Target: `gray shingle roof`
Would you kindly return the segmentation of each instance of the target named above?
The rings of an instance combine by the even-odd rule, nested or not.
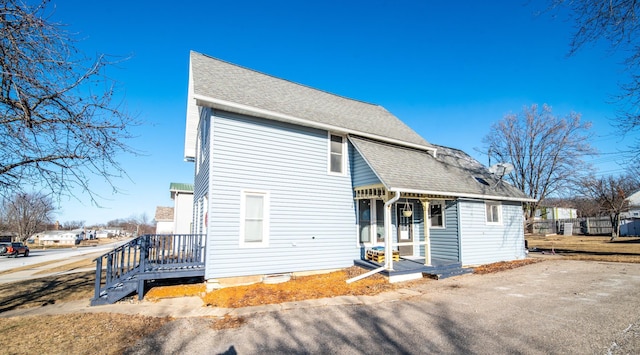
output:
[[[427,152],[357,137],[352,136],[348,137],[357,150],[381,180],[388,190],[397,190],[457,197],[472,197],[492,199],[504,199],[522,201],[531,200],[528,196],[505,181],[500,182],[480,163],[460,150],[438,146],[437,159]],[[487,184],[480,182],[484,180]]]
[[[223,108],[232,112],[247,113],[242,107],[264,110],[265,118],[287,121],[286,116],[307,121],[311,126],[318,125],[336,127],[347,133],[358,132],[361,136],[373,135],[431,148],[429,143],[409,127],[381,106],[339,96],[232,64],[195,52],[191,52],[191,83],[194,97],[215,99],[234,104]],[[269,116],[268,112],[276,113],[280,116]],[[214,108],[214,103],[208,103]],[[298,120],[295,124],[302,124]]]

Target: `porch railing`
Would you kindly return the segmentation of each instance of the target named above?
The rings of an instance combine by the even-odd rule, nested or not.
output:
[[[172,278],[172,273],[189,268],[203,268],[205,261],[205,234],[174,234],[170,235],[144,235],[136,238],[95,259],[96,264],[95,297],[96,301],[110,289],[126,280],[138,275],[150,274],[155,278]]]

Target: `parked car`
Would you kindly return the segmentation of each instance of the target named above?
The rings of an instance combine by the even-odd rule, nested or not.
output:
[[[10,243],[4,243],[0,244],[0,255],[4,255],[16,257],[20,254],[24,255],[26,258],[29,254],[29,248],[21,242],[14,242]]]

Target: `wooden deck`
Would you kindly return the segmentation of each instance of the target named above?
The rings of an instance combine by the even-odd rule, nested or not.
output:
[[[431,265],[424,265],[425,259],[409,259],[401,257],[399,261],[393,261],[393,270],[383,270],[381,273],[389,278],[389,282],[397,282],[420,278],[426,275],[440,279],[474,272],[472,268],[463,268],[460,262],[451,260],[439,259],[432,259]],[[358,259],[353,262],[357,266],[372,270],[384,266],[384,262],[376,262],[369,260]]]
[[[130,241],[95,259],[96,265],[95,296],[91,301],[91,305],[97,305],[113,303],[137,291],[140,300],[144,296],[145,282],[149,280],[194,277],[203,277],[205,268],[204,235],[144,235]]]

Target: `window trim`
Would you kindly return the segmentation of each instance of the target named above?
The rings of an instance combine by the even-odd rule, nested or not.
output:
[[[485,223],[488,225],[502,225],[503,218],[502,217],[502,203],[498,202],[489,201],[485,201]],[[494,208],[492,207],[497,207],[496,212],[497,213],[498,221],[490,221],[489,218],[489,214],[490,208]]]
[[[347,163],[347,139],[345,135],[337,134],[328,132],[328,136],[327,167],[327,172],[329,175],[342,176],[346,176]],[[333,152],[331,148],[332,144],[332,136],[340,137],[342,141],[341,148],[342,146],[341,157],[341,172],[336,172],[332,171],[332,164],[331,166]]]
[[[239,220],[240,224],[239,243],[240,248],[263,248],[269,246],[270,204],[270,199],[269,192],[265,191],[249,190],[241,190],[240,207],[240,215]],[[248,196],[259,196],[263,198],[262,229],[262,240],[259,242],[247,242],[245,239],[245,232],[246,202]]]
[[[429,201],[429,209],[428,213],[429,223],[429,227],[433,229],[446,229],[446,201],[444,200],[433,200]],[[433,226],[432,224],[431,207],[432,206],[434,205],[440,205],[441,207],[442,221],[442,225],[440,226]]]

